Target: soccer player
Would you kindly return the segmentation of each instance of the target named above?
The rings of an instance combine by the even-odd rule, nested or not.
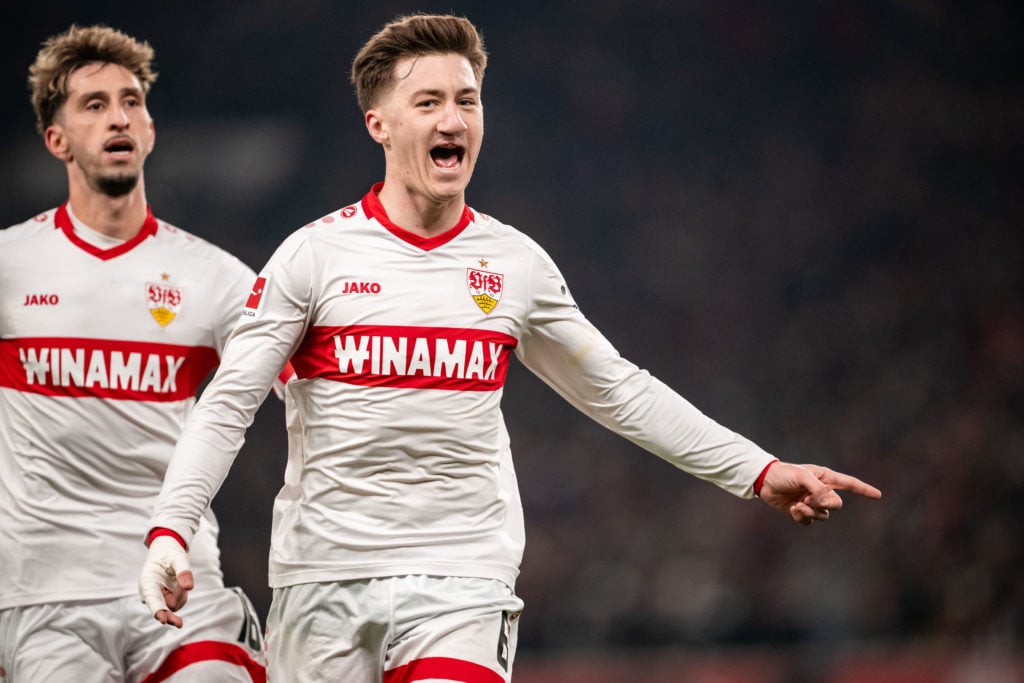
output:
[[[782,463],[748,440],[714,422],[664,384],[622,357],[580,312],[558,269],[541,247],[518,230],[466,205],[465,193],[481,149],[483,118],[481,88],[487,57],[477,29],[464,17],[417,15],[396,19],[371,38],[355,57],[351,72],[368,133],[383,148],[386,175],[360,200],[314,221],[287,237],[263,269],[219,369],[180,438],[151,525],[151,534],[173,532],[191,549],[198,520],[235,458],[245,431],[277,370],[290,357],[299,377],[287,390],[294,407],[286,482],[275,500],[270,563],[271,604],[267,634],[269,676],[276,680],[398,683],[423,679],[488,683],[510,680],[521,601],[513,592],[524,546],[523,515],[500,403],[504,378],[513,355],[583,413],[681,468],[740,497],[757,497],[803,524],[826,519],[843,504],[836,489],[878,498],[880,491],[856,478],[817,466]],[[140,575],[140,593],[160,622],[179,624],[178,607],[201,570],[190,566],[181,543],[166,535],[155,538]]]
[[[142,168],[154,145],[154,127],[145,98],[155,78],[152,47],[108,26],[73,27],[45,41],[28,73],[32,103],[46,148],[67,170],[68,198],[63,204],[0,232],[0,680],[15,683],[207,682],[265,681],[262,633],[250,602],[240,590],[222,584],[215,517],[206,510],[190,533],[191,562],[200,576],[195,603],[184,610],[189,625],[181,631],[160,626],[137,597],[137,571],[146,554],[138,539],[145,531],[178,435],[195,401],[196,390],[217,363],[256,273],[230,254],[153,216],[147,202]]]

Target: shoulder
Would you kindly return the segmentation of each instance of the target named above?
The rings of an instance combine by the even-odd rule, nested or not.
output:
[[[158,249],[167,250],[174,257],[205,265],[218,271],[226,271],[221,274],[237,277],[240,274],[247,274],[252,272],[251,268],[235,255],[211,241],[163,220],[157,218],[156,245]]]
[[[374,233],[378,232],[375,222],[367,212],[361,202],[356,202],[337,209],[308,222],[294,231],[288,239],[293,242],[308,242],[317,243],[323,241],[335,241],[339,239],[350,239],[368,230]]]
[[[315,256],[318,247],[326,242],[330,243],[342,239],[348,239],[369,224],[369,221],[357,203],[340,208],[314,219],[295,229],[281,242],[275,252],[275,260],[287,260],[295,256],[297,252],[308,250]]]
[[[365,225],[370,220],[359,203],[353,203],[335,210],[309,222],[295,232],[312,235],[325,234],[332,234],[344,229]]]
[[[0,244],[9,245],[16,242],[30,239],[38,235],[53,232],[55,228],[53,217],[56,210],[55,208],[36,215],[22,222],[0,230]]]
[[[481,234],[501,242],[504,249],[518,249],[527,254],[545,261],[551,261],[550,257],[543,247],[531,237],[521,230],[490,215],[473,209],[474,223]]]
[[[502,262],[505,262],[504,255],[513,255],[515,261],[526,275],[525,281],[530,283],[536,293],[559,306],[568,305],[576,308],[565,279],[558,266],[546,250],[535,240],[520,230],[491,216],[475,211],[475,219],[481,233],[500,241],[495,245],[501,251],[494,251],[503,255]]]

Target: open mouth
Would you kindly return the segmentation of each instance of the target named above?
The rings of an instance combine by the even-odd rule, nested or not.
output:
[[[131,153],[134,149],[134,144],[131,139],[122,137],[113,139],[107,142],[104,147],[105,152],[117,155],[125,155]]]
[[[438,146],[431,149],[430,155],[435,165],[441,168],[456,168],[463,160],[465,153],[465,148],[458,146]]]

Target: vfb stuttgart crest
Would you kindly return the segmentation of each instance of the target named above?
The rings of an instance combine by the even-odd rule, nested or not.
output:
[[[467,282],[470,293],[474,301],[485,314],[489,314],[498,304],[502,295],[504,275],[471,268],[467,268]]]
[[[151,314],[155,321],[162,326],[167,326],[176,316],[180,309],[182,298],[182,289],[155,283],[146,283],[146,290],[147,303]]]

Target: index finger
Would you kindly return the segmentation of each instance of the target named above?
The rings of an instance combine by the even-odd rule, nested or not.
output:
[[[828,485],[834,489],[845,490],[874,499],[879,499],[882,495],[881,491],[877,488],[853,476],[823,468],[823,472],[818,475],[819,480]]]

